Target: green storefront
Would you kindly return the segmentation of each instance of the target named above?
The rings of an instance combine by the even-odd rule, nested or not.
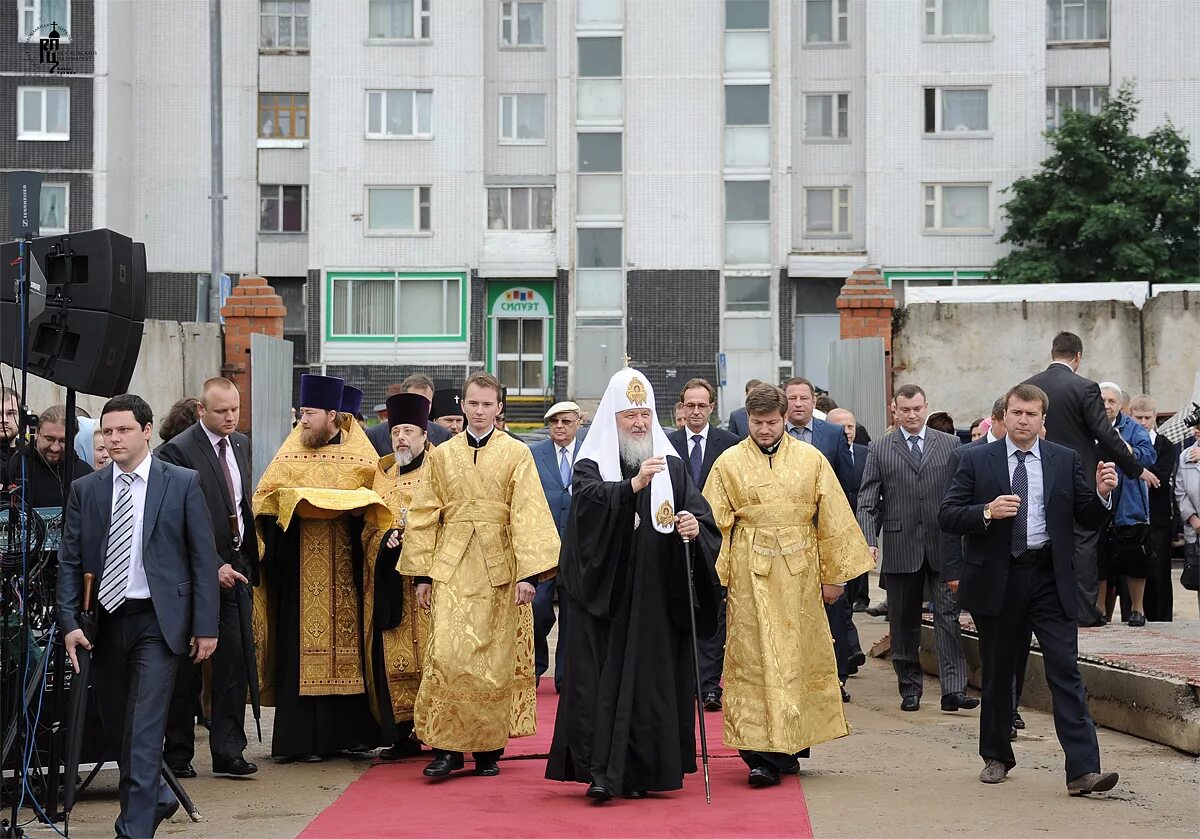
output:
[[[506,385],[510,396],[540,397],[552,393],[554,362],[554,281],[491,280],[487,285],[487,324],[485,332],[485,352],[488,369]]]

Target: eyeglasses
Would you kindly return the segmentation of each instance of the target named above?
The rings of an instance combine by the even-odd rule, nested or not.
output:
[[[684,403],[683,408],[687,411],[691,412],[700,411],[711,408],[711,403]]]
[[[569,425],[579,420],[577,418],[569,417],[555,417],[548,420],[548,424],[552,426],[557,425]]]

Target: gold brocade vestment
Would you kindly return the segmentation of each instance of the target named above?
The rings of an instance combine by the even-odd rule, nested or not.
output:
[[[301,442],[299,425],[285,440],[267,468],[253,496],[252,508],[262,549],[264,526],[275,526],[268,517],[273,517],[283,531],[299,526],[300,621],[299,696],[361,695],[364,690],[360,638],[360,619],[349,523],[350,511],[362,510],[367,522],[386,529],[392,518],[387,506],[371,488],[379,456],[353,417],[340,415],[340,441],[311,450]],[[272,642],[277,618],[272,608],[273,571],[270,562],[263,562],[260,585],[254,591],[254,631],[262,705],[274,704],[276,666]]]
[[[374,617],[376,565],[389,530],[367,523],[362,534],[364,547],[363,602],[363,635],[366,648],[367,690],[373,714],[380,720],[382,701],[389,698],[394,721],[411,720],[420,681],[430,622],[429,611],[418,608],[411,578],[404,577],[402,617],[399,624],[380,633],[383,663],[389,697],[379,696],[377,675],[374,671]],[[373,487],[391,510],[393,527],[404,533],[409,509],[415,490],[426,477],[428,460],[411,471],[401,474],[394,454],[382,457],[377,467]],[[427,445],[425,457],[429,456],[432,446]]]
[[[723,585],[728,586],[724,705],[724,741],[729,747],[788,755],[849,733],[841,698],[832,640],[822,599],[821,584],[841,584],[874,567],[867,546],[831,465],[817,449],[784,435],[772,459],[750,438],[719,456],[712,469],[704,493],[724,538],[716,569]]]
[[[550,578],[557,565],[560,544],[529,447],[503,432],[492,432],[484,447],[472,448],[464,431],[427,454],[428,479],[419,486],[410,509],[399,571],[405,575],[430,577],[433,581],[430,638],[414,715],[417,738],[435,748],[460,752],[500,750],[510,736],[528,736],[537,730],[531,605],[514,606],[516,584],[529,577]]]

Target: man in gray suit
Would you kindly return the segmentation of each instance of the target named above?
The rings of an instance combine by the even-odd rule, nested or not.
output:
[[[925,591],[931,589],[935,613],[935,637],[942,691],[942,711],[977,708],[979,699],[966,696],[966,667],[960,639],[959,610],[955,595],[940,580],[942,565],[962,549],[959,541],[944,534],[938,524],[938,512],[951,478],[950,463],[960,442],[957,437],[928,428],[925,423],[928,407],[924,391],[916,385],[905,385],[897,390],[892,404],[897,430],[871,443],[858,496],[857,518],[873,554],[879,556],[877,534],[883,532],[883,558],[881,572],[887,575],[892,662],[898,679],[903,711],[918,711],[922,692],[923,673],[919,660],[920,625]]]
[[[179,804],[161,781],[164,735],[179,657],[188,653],[196,664],[210,657],[217,645],[219,604],[217,558],[211,519],[196,472],[151,457],[149,446],[154,420],[145,400],[128,393],[109,400],[102,410],[101,427],[112,465],[73,482],[66,510],[59,561],[58,615],[67,654],[78,673],[76,648],[93,649],[99,707],[106,735],[118,751],[120,814],[114,826],[117,837],[150,837]],[[86,638],[78,622],[85,573],[95,574],[94,600],[98,605],[98,638]]]
[[[746,439],[749,434],[747,410],[743,407],[734,410],[730,415],[727,428],[730,433],[734,435],[740,440]],[[745,394],[747,395],[755,388],[763,383],[757,379],[750,379],[745,386]]]

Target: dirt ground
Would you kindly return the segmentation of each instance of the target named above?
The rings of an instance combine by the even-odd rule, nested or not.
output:
[[[927,679],[921,711],[901,713],[892,669],[887,661],[871,660],[847,685],[853,699],[846,709],[855,732],[848,738],[817,748],[801,776],[815,836],[921,837],[934,836],[1072,837],[1125,836],[1154,837],[1195,836],[1200,820],[1200,763],[1194,757],[1129,736],[1100,729],[1103,768],[1119,770],[1122,779],[1114,792],[1088,799],[1066,796],[1062,756],[1048,713],[1022,711],[1028,726],[1015,745],[1018,765],[1003,785],[985,786],[976,779],[982,764],[976,753],[978,712],[941,713],[937,680]],[[259,764],[260,773],[247,779],[212,778],[204,730],[198,730],[196,767],[201,777],[183,782],[205,819],[198,825],[178,813],[157,835],[179,839],[294,837],[371,764],[369,758],[331,760],[317,765],[274,765],[269,758],[271,711],[264,708],[264,744],[252,741],[246,757]],[[116,812],[116,771],[103,771],[76,808],[70,834],[81,839],[108,839]],[[864,648],[886,633],[885,619],[857,615]],[[55,836],[48,828],[30,827],[29,836]]]

